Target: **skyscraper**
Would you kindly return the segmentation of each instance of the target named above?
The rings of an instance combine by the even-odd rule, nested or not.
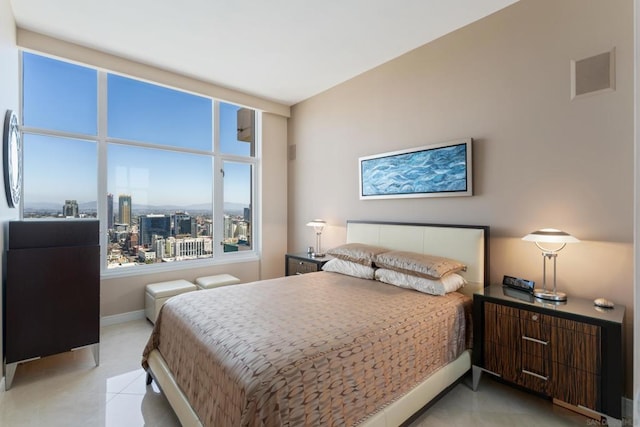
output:
[[[79,215],[79,209],[78,204],[76,200],[66,200],[64,205],[63,208],[63,216],[66,217],[78,217]]]
[[[119,223],[123,224],[127,224],[131,225],[132,214],[131,207],[132,206],[131,201],[131,195],[119,195]]]
[[[114,223],[113,202],[113,194],[109,193],[108,195],[107,193],[107,216],[108,230],[112,230],[113,228]]]
[[[154,214],[139,216],[138,218],[139,234],[139,244],[147,247],[153,244],[154,236],[159,236],[163,238],[169,237],[171,233],[171,224],[170,215]]]
[[[171,216],[172,230],[172,234],[175,236],[181,236],[188,235],[195,238],[197,234],[196,219],[187,213],[177,212]]]

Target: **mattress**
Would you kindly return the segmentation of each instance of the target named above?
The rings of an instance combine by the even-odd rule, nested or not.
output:
[[[401,397],[441,367],[454,360],[471,345],[471,298],[457,292],[441,296],[433,296],[373,281],[327,272],[319,272],[183,294],[172,298],[163,306],[143,355],[143,366],[147,369],[146,358],[154,348],[159,351],[170,369],[177,384],[204,425],[210,426],[299,425],[357,425]]]

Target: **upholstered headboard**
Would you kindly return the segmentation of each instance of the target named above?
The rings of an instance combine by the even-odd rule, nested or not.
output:
[[[347,243],[357,242],[380,246],[391,249],[408,251],[441,256],[451,258],[465,263],[467,267],[466,271],[460,273],[470,282],[485,286],[489,285],[489,270],[488,266],[489,244],[489,226],[452,225],[362,221],[348,220],[347,225]]]

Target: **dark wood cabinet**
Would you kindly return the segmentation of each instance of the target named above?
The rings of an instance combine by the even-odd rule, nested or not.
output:
[[[595,418],[605,415],[621,420],[622,412],[623,363],[622,356],[622,329],[625,307],[617,305],[612,309],[595,308],[592,301],[573,297],[565,304],[556,304],[535,299],[531,295],[499,286],[489,287],[474,295],[474,390],[478,384],[482,372],[488,372],[504,380],[553,399],[564,406],[573,407]]]
[[[98,220],[49,220],[35,221],[10,221],[8,230],[7,275],[4,285],[4,348],[4,359],[6,375],[5,387],[10,388],[17,364],[22,362],[91,345],[97,365],[99,361],[100,294],[99,233]]]
[[[312,272],[321,271],[324,264],[334,257],[326,255],[323,257],[313,257],[307,254],[285,254],[285,274],[286,276],[303,274]]]

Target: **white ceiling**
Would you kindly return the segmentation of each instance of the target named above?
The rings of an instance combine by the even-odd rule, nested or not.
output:
[[[288,105],[292,105],[509,5],[517,0],[187,0],[11,0],[16,22],[19,27],[172,71]]]

